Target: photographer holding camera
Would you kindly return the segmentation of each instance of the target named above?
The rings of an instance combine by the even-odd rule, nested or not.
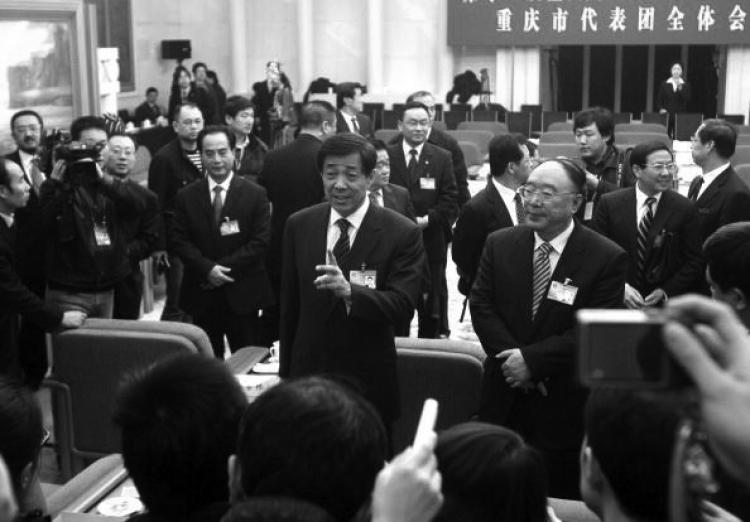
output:
[[[127,252],[127,239],[122,229],[123,222],[140,213],[141,200],[133,185],[104,172],[101,167],[108,153],[106,124],[103,119],[95,116],[85,116],[75,120],[71,126],[72,143],[60,145],[54,150],[56,162],[51,174],[41,187],[42,214],[48,240],[46,261],[47,287],[47,301],[63,308],[83,311],[90,317],[111,318],[113,313],[114,287],[131,273],[131,268]]]

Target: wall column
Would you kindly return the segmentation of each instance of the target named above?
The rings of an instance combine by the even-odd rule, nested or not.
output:
[[[723,107],[719,106],[717,110],[718,113],[734,114],[742,114],[745,118],[745,124],[750,124],[747,119],[748,111],[750,107],[750,90],[746,89],[750,82],[750,46],[730,46],[727,53],[726,70],[726,76],[724,84],[726,89]]]
[[[249,59],[247,49],[248,47],[246,39],[247,24],[246,17],[246,2],[233,1],[229,3],[230,12],[231,52],[232,75],[230,84],[233,91],[242,93],[248,91],[251,84],[248,74],[248,70],[247,66]]]
[[[453,77],[456,73],[454,70],[454,57],[453,48],[447,45],[447,2],[450,0],[439,0],[436,14],[437,40],[435,45],[436,51],[435,59],[436,61],[433,94],[438,103],[442,102],[445,98],[446,93],[452,88],[453,81]]]
[[[367,0],[367,39],[368,43],[367,52],[367,81],[368,93],[375,93],[379,94],[383,92],[384,84],[384,78],[383,37],[384,33],[383,10],[383,0]]]
[[[299,68],[300,77],[298,83],[302,93],[314,78],[315,71],[314,54],[314,27],[315,23],[313,13],[313,0],[298,0],[297,20],[298,34],[298,46]]]

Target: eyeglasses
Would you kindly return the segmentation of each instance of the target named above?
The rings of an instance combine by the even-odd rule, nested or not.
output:
[[[579,194],[576,192],[562,192],[560,193],[549,190],[539,190],[534,187],[525,185],[518,188],[518,192],[523,199],[529,201],[537,197],[544,203],[548,203],[558,197],[564,195]]]
[[[660,171],[666,171],[671,173],[677,171],[678,167],[675,163],[655,163],[653,164],[645,164],[644,167],[648,167],[655,170]]]

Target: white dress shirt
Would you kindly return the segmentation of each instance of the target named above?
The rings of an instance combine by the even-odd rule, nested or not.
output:
[[[222,207],[226,200],[227,191],[228,191],[230,183],[233,177],[233,172],[230,172],[226,179],[221,183],[217,183],[208,175],[208,180],[209,196],[213,205],[215,197],[214,188],[217,186],[221,186],[223,190],[221,191],[220,196],[222,199]]]
[[[700,189],[697,197],[700,198],[705,191],[716,178],[728,168],[731,164],[728,162],[708,172],[703,174],[702,175],[704,181]]]
[[[514,226],[518,224],[516,209],[515,199],[517,192],[503,185],[492,176],[492,182],[499,193],[502,201],[507,209]]]
[[[636,229],[641,221],[647,210],[646,200],[650,197],[654,197],[656,201],[652,208],[653,208],[653,214],[655,217],[662,193],[660,192],[653,196],[649,196],[641,191],[641,190],[636,183]]]
[[[548,242],[552,248],[549,254],[550,270],[550,274],[554,274],[557,264],[572,233],[574,228],[574,222],[572,219],[569,226],[557,236]],[[535,241],[534,248],[534,255],[541,244],[545,242],[536,232],[534,232]]]
[[[406,142],[406,140],[402,140],[402,147],[404,152],[405,162],[408,168],[411,157],[410,152],[413,149],[415,149],[417,153],[416,156],[416,160],[418,163],[421,156],[422,150],[426,141],[418,145],[413,147]]]
[[[369,198],[365,197],[362,205],[350,215],[345,218],[349,223],[348,234],[350,247],[354,245],[355,240],[363,219],[369,207]],[[342,216],[332,207],[330,212],[329,223],[327,233],[327,240],[326,249],[332,251],[338,240],[341,232],[337,222]]]

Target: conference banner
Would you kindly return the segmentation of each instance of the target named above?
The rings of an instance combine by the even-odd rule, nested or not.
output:
[[[603,45],[690,44],[697,45],[750,44],[750,0],[448,0],[448,44],[458,46]]]

